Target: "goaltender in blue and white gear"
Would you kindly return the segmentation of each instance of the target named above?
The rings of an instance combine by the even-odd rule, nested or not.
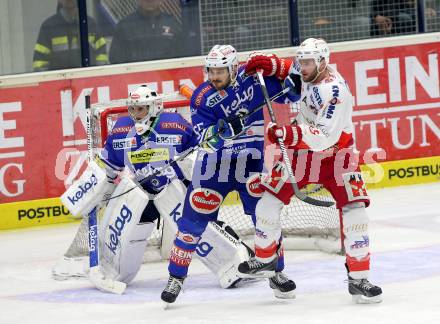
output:
[[[108,204],[100,226],[99,236],[101,249],[101,262],[102,268],[107,277],[127,283],[133,279],[139,270],[147,242],[160,215],[164,220],[163,255],[167,256],[173,239],[176,235],[175,215],[181,213],[184,198],[186,193],[185,176],[190,177],[186,159],[167,167],[169,161],[181,153],[197,145],[198,141],[191,125],[180,114],[163,112],[163,104],[161,96],[143,85],[131,93],[127,101],[129,116],[119,118],[115,124],[100,155],[100,163],[106,171],[107,176],[110,182],[123,170],[133,178],[124,176],[111,196],[118,198],[111,199]],[[201,257],[201,261],[218,276],[221,286],[227,288],[239,279],[237,275],[237,267],[240,261],[250,258],[246,248],[243,244],[231,246],[230,237],[213,225],[214,229],[203,241],[203,247],[210,246],[212,250]],[[136,186],[135,182],[151,176],[157,168],[164,169],[161,173],[142,182],[142,189],[138,188],[129,192],[128,189]],[[69,271],[64,270],[64,275],[54,271],[54,277],[69,277]],[[235,260],[232,268],[230,260]],[[76,275],[81,272],[75,269]]]

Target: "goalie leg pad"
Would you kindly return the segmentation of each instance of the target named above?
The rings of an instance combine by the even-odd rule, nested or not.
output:
[[[238,265],[244,261],[248,261],[252,254],[252,250],[239,240],[230,233],[231,227],[227,230],[225,224],[214,222],[209,222],[207,227],[196,249],[196,255],[202,263],[216,275],[222,288],[228,288],[235,285],[241,278],[238,275]]]
[[[154,223],[140,223],[140,219],[143,212],[149,201],[149,197],[138,187],[117,198],[110,200],[105,211],[99,233],[100,245],[101,265],[103,270],[108,277],[118,281],[129,283],[135,276],[139,270],[142,262],[142,258],[148,239],[155,227]],[[121,194],[137,185],[129,178],[123,178],[115,190],[114,196]]]

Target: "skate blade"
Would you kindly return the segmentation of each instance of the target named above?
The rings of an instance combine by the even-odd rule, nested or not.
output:
[[[381,303],[382,301],[382,295],[380,295],[372,297],[368,297],[361,295],[352,295],[352,301],[357,304],[368,304]]]
[[[277,289],[273,289],[274,295],[276,298],[283,299],[295,299],[296,297],[295,292],[294,290],[287,292],[283,292]]]
[[[87,276],[84,274],[78,274],[74,275],[70,274],[58,274],[52,273],[52,279],[58,281],[75,280],[87,279]]]
[[[167,302],[163,301],[162,302],[164,311],[165,310],[169,309],[171,304]]]
[[[237,275],[238,277],[243,278],[271,278],[275,276],[275,271],[273,270],[271,271],[262,271],[257,273],[251,274],[244,273],[238,272]]]

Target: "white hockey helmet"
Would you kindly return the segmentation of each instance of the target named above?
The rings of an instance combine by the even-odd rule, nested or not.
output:
[[[322,39],[308,38],[301,43],[297,50],[295,55],[297,59],[314,59],[317,66],[319,68],[321,60],[324,59],[325,65],[329,64],[329,59],[330,53],[329,48],[326,42]]]
[[[218,68],[227,67],[232,83],[235,82],[237,74],[239,64],[237,52],[233,46],[229,45],[215,45],[208,54],[205,58],[205,72],[207,73],[209,68]]]
[[[130,92],[127,101],[127,105],[129,114],[135,123],[135,126],[137,134],[140,135],[144,134],[149,128],[154,120],[163,110],[163,101],[162,96],[157,94],[157,92],[153,91],[145,85],[141,85],[132,92]],[[144,111],[136,111],[135,107],[140,107],[144,109]],[[141,112],[141,118],[138,117]]]

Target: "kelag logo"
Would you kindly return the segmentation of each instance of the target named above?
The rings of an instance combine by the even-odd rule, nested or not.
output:
[[[126,224],[127,223],[129,223],[132,217],[132,212],[126,205],[122,205],[119,215],[116,219],[114,225],[109,225],[110,234],[109,237],[109,243],[108,245],[106,241],[106,245],[113,254],[116,254],[116,249],[119,244],[119,238],[122,234],[122,230],[123,231]]]
[[[72,197],[68,196],[69,201],[74,205],[94,186],[96,185],[98,181],[95,175],[93,173],[89,180],[84,183],[83,185],[79,185],[79,189]]]

